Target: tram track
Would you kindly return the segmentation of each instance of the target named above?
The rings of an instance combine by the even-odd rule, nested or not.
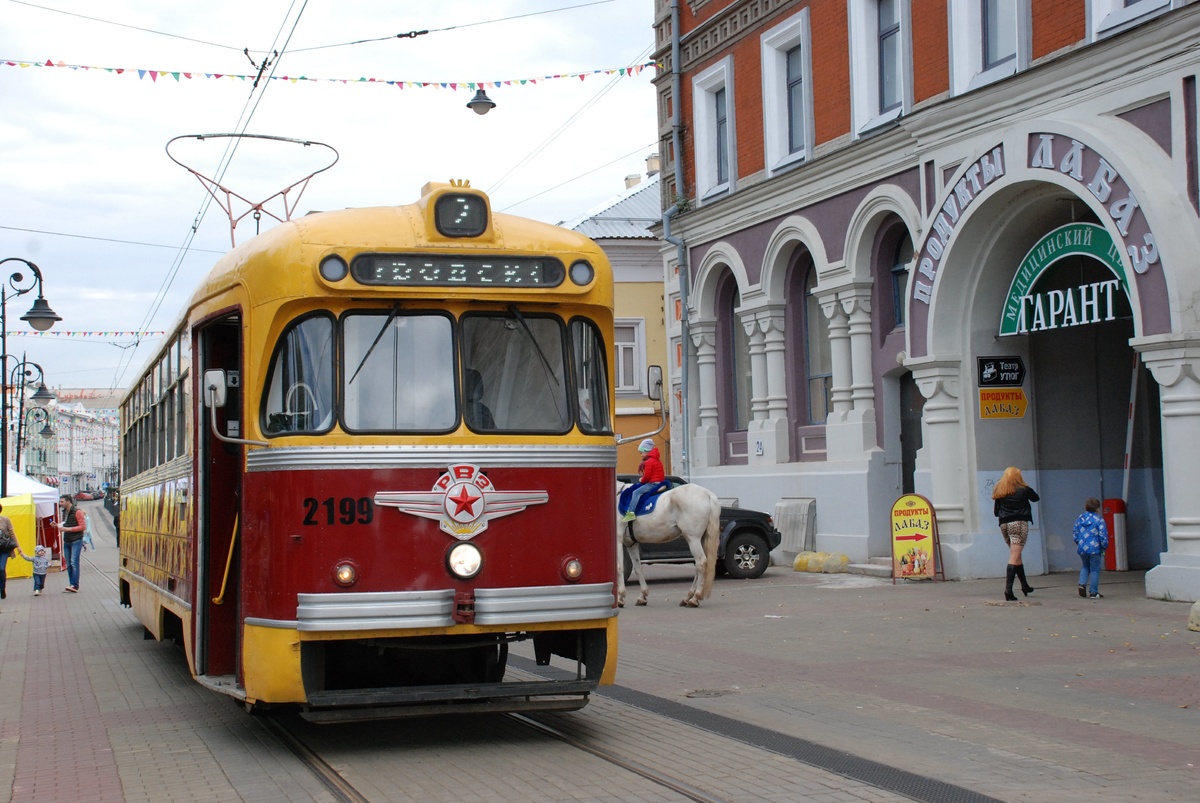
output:
[[[503,720],[514,723],[523,729],[562,743],[574,749],[588,754],[622,770],[697,803],[731,803],[725,799],[711,795],[677,778],[617,754],[589,744],[547,723],[526,714],[510,713],[499,715]],[[301,721],[295,714],[274,714],[267,712],[257,719],[269,733],[295,756],[325,787],[341,803],[369,803],[370,798],[365,795],[345,776],[300,735],[302,728]]]

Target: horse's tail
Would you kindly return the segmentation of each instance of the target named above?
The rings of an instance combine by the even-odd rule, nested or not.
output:
[[[699,595],[700,599],[708,598],[715,579],[719,549],[721,505],[717,497],[709,492],[709,510],[707,526],[703,539],[703,547],[706,558],[706,571],[703,585]]]

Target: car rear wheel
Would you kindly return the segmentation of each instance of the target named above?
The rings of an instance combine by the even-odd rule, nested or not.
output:
[[[769,563],[769,549],[765,540],[756,534],[743,532],[734,534],[728,541],[725,552],[724,565],[730,577],[740,579],[751,579],[759,577],[764,573]]]

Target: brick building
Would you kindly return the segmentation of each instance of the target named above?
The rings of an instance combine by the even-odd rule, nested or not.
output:
[[[1147,594],[1200,600],[1200,498],[1191,487],[1200,468],[1200,320],[1194,300],[1200,296],[1200,169],[1198,165],[1197,76],[1200,72],[1200,4],[1191,0],[948,0],[656,0],[656,58],[666,66],[658,76],[670,379],[682,402],[673,408],[674,469],[750,507],[769,509],[793,499],[816,499],[816,546],[861,560],[892,555],[889,510],[899,495],[915,490],[937,509],[945,571],[957,578],[1002,576],[1008,557],[992,512],[991,489],[1007,465],[1018,465],[1041,496],[1024,560],[1031,573],[1078,569],[1070,527],[1090,495],[1126,504],[1126,527],[1113,559],[1119,567],[1147,569]]]

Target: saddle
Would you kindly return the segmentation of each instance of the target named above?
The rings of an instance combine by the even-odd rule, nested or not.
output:
[[[632,497],[634,492],[649,485],[650,487],[642,493],[633,511],[636,516],[643,516],[653,512],[660,494],[672,487],[668,481],[662,481],[654,484],[644,483],[631,485],[620,492],[618,503],[618,513],[623,516],[629,511]]]

